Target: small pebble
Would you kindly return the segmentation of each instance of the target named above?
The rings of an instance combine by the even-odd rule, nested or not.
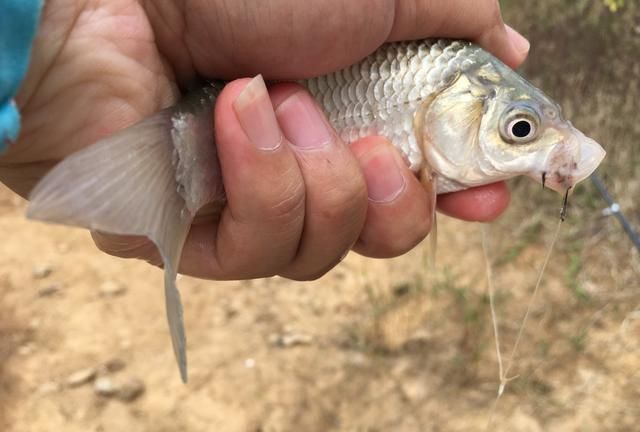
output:
[[[111,397],[115,395],[118,389],[111,378],[106,376],[104,377],[98,377],[94,382],[94,391],[97,395],[105,397]]]
[[[39,328],[41,324],[41,319],[37,317],[34,317],[30,319],[28,325],[31,330],[34,330]]]
[[[53,271],[53,269],[51,265],[47,264],[39,264],[34,267],[33,270],[32,274],[35,279],[43,279],[49,276]]]
[[[402,382],[401,387],[404,394],[409,400],[415,403],[419,402],[425,399],[428,393],[427,391],[427,387],[424,381],[419,379],[413,378],[415,379],[408,379]]]
[[[37,392],[41,395],[46,395],[51,394],[57,392],[61,389],[61,387],[59,383],[53,381],[49,381],[44,383],[38,387]]]
[[[400,358],[396,361],[395,361],[389,372],[390,372],[392,376],[400,378],[406,374],[410,369],[412,365],[410,358]]]
[[[145,387],[144,383],[140,380],[136,378],[131,378],[119,385],[116,390],[115,397],[124,402],[131,402],[141,396],[145,391]]]
[[[65,382],[68,387],[77,387],[87,383],[91,381],[95,378],[97,372],[95,368],[86,368],[73,373],[67,378]]]
[[[286,348],[295,346],[308,345],[313,341],[313,337],[310,335],[304,333],[291,331],[286,331],[281,334],[271,334],[269,337],[269,342],[273,345],[281,346]]]
[[[313,339],[310,335],[299,333],[295,334],[291,334],[283,335],[281,339],[281,346],[288,347],[300,345],[307,345],[311,343]]]
[[[126,364],[124,360],[117,358],[112,358],[105,363],[104,366],[105,371],[112,373],[118,372],[122,370],[126,367]]]
[[[35,351],[35,346],[33,343],[29,342],[18,348],[18,354],[21,356],[27,356],[31,354]]]
[[[113,297],[121,295],[125,293],[127,289],[125,285],[112,281],[106,281],[100,285],[100,291],[101,295],[106,296]]]
[[[364,367],[368,365],[369,365],[370,361],[369,357],[366,355],[360,352],[353,352],[353,353],[349,355],[346,359],[346,361],[349,365],[357,367]]]
[[[145,385],[140,379],[134,378],[129,378],[125,380],[119,381],[114,380],[109,377],[105,376],[103,377],[98,377],[94,383],[94,390],[97,395],[104,397],[113,397],[124,402],[131,402],[141,396],[145,391]]]
[[[60,285],[56,283],[52,283],[54,284],[50,284],[43,287],[38,290],[38,296],[41,297],[49,297],[54,295],[60,291]]]

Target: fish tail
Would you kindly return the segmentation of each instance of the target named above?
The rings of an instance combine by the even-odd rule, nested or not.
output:
[[[164,264],[166,309],[173,348],[183,381],[187,380],[186,342],[180,294],[176,286],[176,277],[183,247],[194,215],[186,207],[185,200],[180,194],[176,178],[175,153],[171,132],[171,110],[164,110],[131,127],[118,132],[68,157],[50,171],[31,192],[27,216],[31,219],[79,227],[113,234],[146,236],[157,246]]]
[[[186,335],[183,316],[183,311],[180,293],[176,285],[177,266],[179,262],[169,263],[164,259],[165,268],[164,279],[164,283],[166,314],[175,358],[179,368],[181,378],[183,383],[187,383],[188,376],[187,367],[186,344]],[[181,245],[173,250],[181,253],[182,249]],[[188,233],[188,229],[184,231],[185,237]]]

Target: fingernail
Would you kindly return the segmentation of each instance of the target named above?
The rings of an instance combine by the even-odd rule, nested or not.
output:
[[[368,190],[369,199],[374,202],[381,203],[387,203],[396,199],[406,189],[406,181],[398,164],[398,159],[391,149],[386,147],[378,147],[361,157],[364,169],[364,174]]]
[[[277,107],[276,114],[285,137],[294,145],[303,149],[317,149],[326,146],[332,141],[333,135],[323,117],[319,109],[309,95],[299,91],[290,96]]]
[[[514,29],[508,25],[505,25],[506,30],[508,35],[511,42],[514,47],[519,53],[524,54],[528,53],[530,49],[530,42],[522,35]]]
[[[272,104],[264,81],[260,74],[252,79],[246,87],[242,90],[233,103],[233,107],[239,122],[243,130],[251,142],[260,150],[273,150],[279,147],[282,141],[282,133],[278,124]]]

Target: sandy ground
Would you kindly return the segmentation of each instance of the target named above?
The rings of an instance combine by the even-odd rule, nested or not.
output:
[[[440,218],[438,272],[427,272],[425,245],[398,260],[372,261],[352,254],[326,277],[312,283],[295,283],[280,278],[239,282],[210,282],[181,277],[188,335],[190,381],[187,387],[180,382],[172,354],[164,316],[160,271],[140,262],[115,259],[97,252],[86,232],[25,221],[23,202],[2,188],[0,196],[0,427],[5,432],[40,431],[456,431],[483,430],[493,415],[490,431],[570,431],[637,430],[640,419],[640,312],[636,312],[639,265],[637,254],[617,270],[596,271],[603,257],[584,255],[581,270],[568,279],[569,253],[559,249],[536,301],[510,376],[517,375],[493,409],[499,378],[488,306],[479,226]],[[552,229],[544,229],[540,241],[530,241],[513,254],[513,247],[524,234],[504,226],[507,222],[489,228],[490,246],[500,265],[496,267],[496,300],[502,347],[506,364]],[[124,392],[121,387],[135,382],[136,391]],[[578,281],[583,292],[571,286]]]

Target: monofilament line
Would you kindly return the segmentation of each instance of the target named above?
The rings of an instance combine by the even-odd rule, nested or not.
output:
[[[486,224],[482,224],[482,244],[485,263],[487,282],[489,297],[490,309],[493,327],[497,360],[498,363],[499,375],[501,382],[504,375],[503,364],[500,346],[499,330],[497,316],[495,309],[495,292],[493,282],[493,264],[489,258],[488,243],[488,235],[489,226]]]
[[[493,420],[498,402],[504,391],[508,382],[518,377],[508,377],[509,373],[514,363],[520,343],[538,292],[545,272],[559,235],[563,220],[562,217],[558,222],[556,229],[548,248],[543,264],[541,268],[533,291],[528,303],[527,308],[505,368],[503,364],[500,348],[497,318],[495,309],[492,265],[488,257],[487,236],[485,231],[489,228],[483,227],[482,236],[483,251],[485,258],[491,314],[497,355],[500,380],[497,396],[492,406],[486,430],[489,430]]]
[[[488,243],[488,232],[490,228],[488,224],[483,224],[481,229],[483,254],[485,262],[486,275],[487,279],[487,286],[489,297],[490,310],[491,314],[498,367],[500,383],[498,394],[492,405],[488,421],[485,430],[489,430],[493,422],[497,404],[499,399],[502,394],[506,382],[500,345],[500,341],[497,314],[495,308],[495,291],[493,281],[493,264],[490,258]]]

